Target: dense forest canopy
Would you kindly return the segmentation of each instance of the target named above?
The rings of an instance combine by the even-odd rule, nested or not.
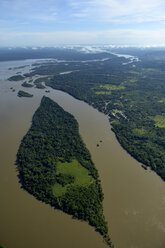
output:
[[[97,169],[95,167],[93,163],[89,152],[81,138],[78,131],[78,123],[72,115],[65,111],[56,103],[47,97],[43,97],[40,106],[34,114],[31,127],[23,139],[17,154],[17,162],[20,181],[22,184],[23,188],[40,200],[49,204],[58,209],[62,210],[76,218],[86,221],[91,225],[95,227],[95,230],[99,232],[109,247],[113,247],[112,246],[108,233],[108,226],[104,217],[102,204],[103,200],[103,195]]]
[[[35,75],[48,76],[45,80],[46,85],[56,89],[64,91],[81,100],[85,101],[102,112],[108,115],[112,128],[116,135],[121,145],[134,157],[139,161],[152,169],[165,181],[165,50],[151,49],[115,49],[113,52],[132,54],[134,57],[130,58],[118,57],[110,53],[86,54],[81,55],[87,59],[77,61],[73,60],[71,54],[70,60],[61,62],[54,61],[46,62],[43,64],[37,64],[30,73],[23,75],[28,78]],[[72,53],[74,59],[74,53],[79,54],[77,51]],[[93,55],[93,61],[91,59]],[[66,54],[68,55],[68,50]]]
[[[18,92],[17,96],[20,97],[33,97],[33,95],[28,93],[29,92],[26,92],[21,90],[19,91]]]

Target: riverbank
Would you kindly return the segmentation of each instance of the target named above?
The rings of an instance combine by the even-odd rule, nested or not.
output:
[[[74,115],[78,121],[82,138],[90,151],[94,162],[101,178],[104,195],[104,206],[105,216],[109,224],[109,228],[112,240],[116,247],[121,248],[135,247],[142,248],[153,248],[157,247],[164,248],[165,239],[164,235],[165,225],[165,215],[164,211],[165,205],[164,196],[165,194],[164,183],[154,172],[142,169],[139,163],[134,159],[121,147],[116,139],[114,134],[110,129],[108,117],[87,104],[74,98],[63,92],[46,87],[50,91],[49,97],[55,101],[67,111]],[[20,82],[10,82],[0,80],[0,102],[1,106],[0,113],[0,129],[1,136],[0,145],[1,149],[0,164],[0,193],[1,197],[0,214],[1,225],[0,232],[0,241],[9,248],[19,248],[54,247],[58,246],[60,248],[69,247],[74,248],[78,247],[105,248],[106,246],[102,241],[98,234],[89,226],[85,223],[74,220],[67,215],[53,209],[47,205],[40,202],[20,188],[17,176],[18,173],[14,164],[16,159],[16,154],[22,138],[26,133],[30,126],[32,117],[38,106],[43,95],[46,94],[43,90],[32,88],[27,91],[35,96],[32,98],[17,98],[17,91],[23,89]],[[10,89],[13,85],[16,90],[15,94]],[[102,139],[102,143],[98,142]],[[99,147],[95,146],[99,143]]]

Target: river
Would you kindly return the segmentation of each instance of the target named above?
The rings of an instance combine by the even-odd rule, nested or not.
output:
[[[16,154],[21,140],[26,133],[30,126],[32,117],[35,111],[39,106],[41,98],[45,94],[62,106],[67,111],[74,115],[79,124],[80,133],[91,154],[100,176],[105,199],[104,200],[104,211],[106,219],[109,224],[109,231],[113,242],[116,248],[165,248],[165,184],[156,174],[149,170],[144,170],[139,163],[128,154],[120,145],[117,141],[114,134],[111,130],[107,116],[99,112],[84,102],[75,99],[66,93],[49,88],[50,93],[34,88],[26,89],[21,86],[21,82],[10,82],[5,79],[19,71],[27,72],[34,61],[1,62],[0,65],[0,163],[0,197],[1,201],[0,208],[0,243],[4,244],[7,248],[73,248],[105,248],[106,246],[102,241],[101,236],[97,233],[87,223],[75,220],[60,211],[56,211],[50,206],[38,201],[31,195],[22,189],[17,176],[17,172],[15,164]],[[16,96],[19,89],[23,89],[28,92],[34,94],[34,98],[20,98]],[[9,67],[19,66],[22,65],[28,65],[22,69],[8,70]],[[102,140],[99,147],[96,145]],[[11,87],[15,89],[13,93]]]

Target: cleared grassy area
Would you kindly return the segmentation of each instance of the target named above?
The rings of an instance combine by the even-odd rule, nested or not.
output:
[[[112,90],[120,90],[125,89],[125,87],[121,85],[117,86],[117,85],[108,84],[102,85],[102,83],[99,87],[103,89]]]
[[[160,72],[161,70],[157,68],[143,68],[142,71],[145,72]]]
[[[119,113],[120,114],[124,113],[122,111],[117,109],[113,109],[113,113],[115,114]]]
[[[95,94],[100,95],[110,95],[111,93],[112,92],[104,91],[96,91]]]
[[[159,101],[157,102],[161,103],[165,103],[165,98]]]
[[[57,168],[56,174],[58,175],[61,174],[69,175],[73,176],[75,180],[74,181],[73,183],[62,186],[61,184],[57,183],[54,184],[53,188],[53,192],[54,196],[60,196],[65,193],[70,185],[74,186],[78,185],[81,186],[85,186],[89,185],[92,181],[93,180],[91,176],[89,176],[89,171],[82,166],[81,165],[75,158],[71,163],[67,163],[67,162],[64,163],[60,162],[58,163],[56,168]]]
[[[134,74],[139,74],[139,72],[137,71],[129,71],[129,73]]]
[[[53,195],[58,197],[59,196],[64,195],[62,194],[66,193],[68,185],[63,187],[61,184],[57,183],[55,183],[55,185],[53,187]]]
[[[129,79],[130,84],[131,83],[134,83],[138,80],[136,79]]]
[[[155,121],[155,125],[156,127],[165,128],[165,115],[158,115],[154,117],[153,120]]]

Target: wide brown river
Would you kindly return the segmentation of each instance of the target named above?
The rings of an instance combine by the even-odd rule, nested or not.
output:
[[[109,231],[113,242],[116,248],[165,248],[165,183],[154,173],[149,170],[145,171],[138,162],[129,155],[120,145],[117,141],[114,134],[111,130],[107,116],[106,116],[82,101],[77,100],[65,93],[51,89],[49,94],[44,92],[46,91],[33,88],[24,90],[34,94],[34,98],[20,98],[16,96],[19,89],[23,89],[20,82],[10,82],[5,79],[21,70],[7,70],[8,67],[12,67],[24,64],[30,65],[31,61],[18,62],[6,62],[0,63],[0,169],[0,243],[5,245],[8,248],[103,248],[107,247],[102,241],[101,236],[97,233],[87,223],[75,220],[60,211],[55,210],[49,206],[39,201],[22,189],[17,176],[17,170],[15,165],[16,155],[21,140],[26,133],[30,126],[32,117],[35,111],[39,106],[41,98],[45,94],[61,105],[64,109],[74,115],[79,124],[80,133],[83,139],[91,153],[94,162],[99,172],[105,197],[104,202],[104,213],[109,225]],[[29,67],[22,69],[25,73]],[[95,145],[101,141],[99,148]],[[11,87],[17,91],[12,92]]]

